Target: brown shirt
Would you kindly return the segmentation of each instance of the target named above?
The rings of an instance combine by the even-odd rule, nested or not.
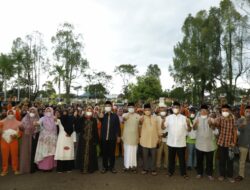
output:
[[[149,148],[156,148],[160,135],[161,137],[162,132],[161,128],[161,124],[156,116],[143,116],[144,118],[143,125],[142,123],[141,133],[140,144],[142,147]]]

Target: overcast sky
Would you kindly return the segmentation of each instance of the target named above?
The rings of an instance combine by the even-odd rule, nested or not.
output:
[[[51,47],[50,39],[56,32],[58,25],[68,21],[74,25],[78,33],[82,33],[85,47],[84,52],[85,56],[88,60],[91,68],[100,71],[105,71],[109,74],[113,74],[114,67],[121,64],[130,64],[137,65],[140,74],[144,74],[149,64],[158,64],[162,71],[161,82],[164,89],[170,89],[174,83],[168,72],[169,65],[172,64],[173,50],[174,45],[182,39],[181,28],[185,19],[189,13],[194,15],[200,10],[204,9],[208,10],[211,6],[219,6],[219,0],[5,0],[1,0],[0,23],[1,23],[0,34],[0,52],[9,53],[13,40],[18,37],[23,37],[33,31],[38,30],[44,35],[45,45]],[[112,93],[121,93],[122,80],[118,76],[114,76]],[[77,82],[84,83],[82,81]]]

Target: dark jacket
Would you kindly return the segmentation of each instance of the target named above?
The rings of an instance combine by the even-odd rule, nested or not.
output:
[[[110,113],[110,122],[109,133],[108,140],[116,140],[118,136],[119,138],[121,135],[120,123],[119,118],[117,115],[118,114]],[[106,140],[108,127],[108,118],[109,114],[107,112],[102,119],[101,121],[102,125],[101,130],[101,140],[104,141]]]

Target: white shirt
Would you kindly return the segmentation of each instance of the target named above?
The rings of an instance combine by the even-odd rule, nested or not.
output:
[[[187,131],[188,127],[187,126],[186,117],[180,114],[176,115],[174,114],[170,114],[172,115],[167,116],[165,123],[166,124],[164,124],[168,131],[167,145],[173,147],[186,147],[186,139]]]

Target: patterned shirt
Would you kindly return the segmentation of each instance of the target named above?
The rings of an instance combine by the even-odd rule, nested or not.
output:
[[[234,144],[234,140],[235,124],[235,119],[231,116],[227,118],[220,116],[222,117],[217,118],[216,122],[219,129],[219,134],[217,144],[220,146],[225,147],[229,147],[233,142]]]

